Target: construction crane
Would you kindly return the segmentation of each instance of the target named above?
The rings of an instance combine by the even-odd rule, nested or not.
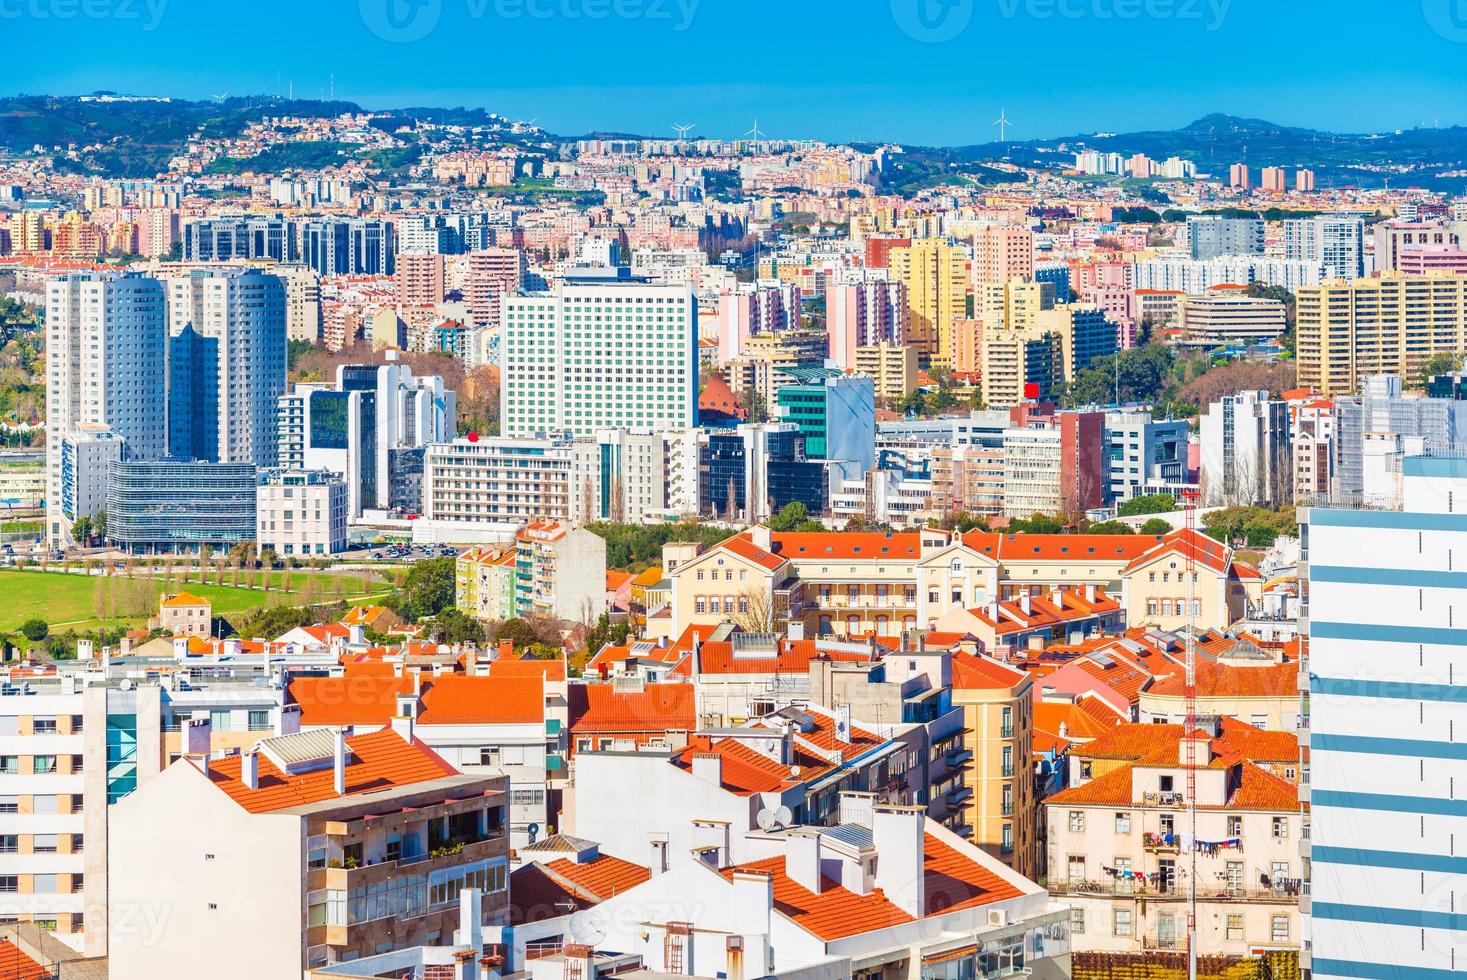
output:
[[[1183,748],[1190,838],[1192,842],[1188,880],[1187,945],[1188,949],[1188,980],[1197,980],[1197,873],[1196,740],[1194,736],[1198,724],[1196,693],[1196,520],[1197,490],[1185,490],[1182,494],[1186,533],[1184,547],[1186,584],[1185,687],[1185,725],[1181,744]]]

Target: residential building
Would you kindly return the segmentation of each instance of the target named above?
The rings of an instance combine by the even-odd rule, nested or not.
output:
[[[476,327],[499,327],[504,298],[518,292],[524,283],[528,264],[523,252],[510,248],[489,248],[468,253],[468,268],[465,280],[465,297],[472,325]]]
[[[717,310],[718,316],[719,363],[724,363],[742,355],[750,337],[759,334],[776,334],[800,327],[801,294],[799,286],[775,281],[760,281],[755,283],[739,284],[719,293]]]
[[[591,531],[554,522],[530,522],[515,535],[515,614],[519,617],[536,616],[593,625],[606,608],[606,571],[605,540]]]
[[[872,280],[827,286],[826,295],[826,327],[829,343],[828,357],[838,367],[852,370],[855,366],[856,353],[859,349],[885,343],[905,345],[908,332],[908,307],[904,283],[895,281]]]
[[[501,622],[515,617],[515,549],[486,546],[469,549],[457,557],[455,565],[455,606],[468,615],[487,622]]]
[[[1233,548],[1193,529],[1181,529],[1152,541],[1146,551],[1133,559],[1124,570],[1126,624],[1174,632],[1190,625],[1200,630],[1227,630],[1235,623],[1256,612],[1262,605],[1262,579],[1255,570],[1234,560]]]
[[[158,628],[176,636],[190,636],[207,637],[212,635],[212,605],[209,601],[191,593],[185,591],[163,596],[159,601]]]
[[[1457,817],[1451,744],[1456,721],[1467,723],[1454,674],[1461,655],[1452,624],[1459,593],[1452,557],[1466,534],[1467,469],[1460,458],[1417,456],[1404,460],[1404,508],[1400,511],[1309,509],[1301,534],[1301,577],[1306,583],[1308,654],[1301,738],[1308,737],[1308,776],[1300,798],[1308,803],[1311,828],[1306,850],[1310,881],[1303,965],[1322,977],[1358,976],[1396,971],[1420,976],[1453,969],[1462,945],[1449,913],[1460,878],[1452,862]]]
[[[201,270],[167,281],[170,342],[168,363],[169,455],[179,458],[224,463],[249,463],[261,468],[277,464],[276,402],[286,389],[286,287],[282,279],[250,270]]]
[[[535,520],[571,520],[577,494],[570,443],[539,440],[482,437],[474,439],[462,438],[426,446],[422,487],[422,517],[438,521],[498,525],[508,531]]]
[[[985,285],[1006,283],[1018,278],[1031,278],[1034,273],[1034,235],[1029,228],[1009,226],[989,226],[974,234],[973,287],[975,294]]]
[[[133,554],[196,554],[204,544],[224,552],[235,544],[253,540],[258,530],[256,523],[257,469],[250,463],[210,463],[169,459],[156,461],[124,461],[111,464],[107,484],[107,538],[119,548]]]
[[[1372,226],[1374,265],[1374,273],[1381,274],[1400,271],[1403,254],[1410,250],[1460,245],[1458,232],[1451,225],[1441,222],[1387,221]]]
[[[195,750],[116,805],[110,819],[110,900],[113,908],[173,908],[151,931],[134,927],[115,914],[109,921],[109,973],[120,978],[156,977],[183,962],[207,962],[220,978],[294,975],[307,969],[441,940],[458,922],[461,891],[479,897],[479,922],[495,926],[507,920],[508,849],[506,779],[461,774],[435,753],[390,729],[349,737],[340,729],[264,738],[253,749],[217,760]]]
[[[1076,950],[1140,955],[1186,949],[1190,889],[1197,891],[1197,952],[1209,955],[1244,957],[1266,950],[1295,950],[1307,938],[1300,917],[1304,863],[1299,850],[1307,835],[1298,805],[1297,765],[1290,764],[1299,747],[1291,734],[1262,732],[1229,719],[1201,719],[1191,733],[1174,724],[1123,725],[1089,742],[1070,746],[1071,786],[1046,800],[1050,894],[1070,906],[1070,937]]]
[[[1288,403],[1271,399],[1267,391],[1242,391],[1210,404],[1200,422],[1202,498],[1204,506],[1266,504],[1275,505],[1286,502],[1292,486]]]
[[[962,804],[973,843],[1026,877],[1037,878],[1043,874],[1043,856],[1038,837],[1038,811],[1032,767],[1033,751],[1033,681],[1029,674],[981,654],[957,653],[952,656],[952,704],[962,710],[965,752],[970,753],[963,768],[962,785],[969,792]]]
[[[1003,435],[1003,512],[1006,516],[1027,518],[1035,514],[1064,515],[1084,512],[1101,507],[1110,481],[1104,432],[1105,413],[1064,411],[1005,429]]]
[[[951,361],[951,332],[953,323],[966,315],[969,286],[969,261],[967,249],[945,239],[925,238],[913,241],[909,246],[890,249],[889,257],[891,278],[905,286],[908,315],[906,342],[917,347],[924,364],[948,365]]]
[[[404,252],[397,256],[396,280],[397,302],[399,306],[427,306],[437,304],[443,301],[445,293],[444,256],[436,252]]]
[[[1375,375],[1362,378],[1359,394],[1333,398],[1332,471],[1329,499],[1341,506],[1360,506],[1370,483],[1364,466],[1368,454],[1373,454],[1393,471],[1394,482],[1399,483],[1401,453],[1395,450],[1410,443],[1418,454],[1451,454],[1467,448],[1467,403],[1453,396],[1448,385],[1444,397],[1425,397],[1405,392],[1401,377],[1393,375]],[[1388,454],[1393,460],[1379,458]]]
[[[1134,497],[1170,491],[1189,483],[1187,460],[1191,426],[1184,420],[1155,420],[1149,411],[1106,411],[1104,423],[1108,465],[1106,493],[1109,500],[1119,504]]]
[[[849,368],[855,373],[873,379],[875,397],[896,402],[917,388],[918,361],[917,350],[913,347],[887,342],[882,342],[874,345],[856,348]]]
[[[1283,167],[1263,167],[1261,173],[1260,189],[1267,193],[1284,194],[1287,189],[1287,173]]]
[[[1351,281],[1333,280],[1297,293],[1297,384],[1317,389],[1324,396],[1354,394],[1367,374],[1389,374],[1414,378],[1433,353],[1467,350],[1467,277],[1439,272],[1417,277],[1394,273]]]
[[[69,515],[63,504],[63,441],[76,438],[82,427],[103,427],[122,442],[122,451],[129,459],[148,460],[166,456],[168,439],[167,388],[161,381],[167,360],[167,328],[165,290],[160,281],[137,274],[81,274],[59,276],[47,282],[46,397],[48,482],[46,535],[50,544],[68,544],[71,521],[92,514],[75,509],[76,501],[97,499],[96,487],[70,486],[73,508]],[[94,480],[98,474],[93,467],[76,466],[72,477]]]
[[[558,283],[553,293],[511,297],[506,301],[503,328],[502,433],[511,438],[527,438],[565,432],[588,434],[600,428],[678,429],[696,424],[697,378],[697,303],[690,288],[624,279],[567,279]]]
[[[1340,217],[1321,215],[1312,218],[1284,220],[1283,224],[1285,255],[1286,259],[1322,263],[1326,278],[1353,280],[1365,274],[1365,259],[1364,220],[1357,217]]]
[[[1264,222],[1260,219],[1226,218],[1211,216],[1194,216],[1187,219],[1187,230],[1192,260],[1204,260],[1233,255],[1262,254],[1264,250]]]
[[[321,556],[344,552],[347,546],[348,494],[345,482],[340,475],[328,470],[273,470],[260,474],[256,498],[256,526],[255,545],[262,551],[269,548],[282,557]]]

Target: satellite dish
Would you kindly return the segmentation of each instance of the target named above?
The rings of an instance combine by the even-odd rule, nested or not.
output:
[[[793,821],[793,813],[789,807],[781,805],[774,812],[774,817],[777,823],[782,826],[789,826]]]
[[[527,825],[526,829],[530,844],[536,841],[540,828],[538,823],[533,823],[533,822]]]
[[[583,910],[571,916],[568,926],[569,933],[577,944],[593,947],[598,946],[605,937],[606,927],[604,921],[595,912],[588,910]]]
[[[756,817],[756,822],[760,829],[766,832],[771,831],[778,825],[778,821],[775,812],[767,808],[762,808],[758,813]]]

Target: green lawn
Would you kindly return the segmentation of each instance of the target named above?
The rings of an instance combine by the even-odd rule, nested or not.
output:
[[[148,615],[114,614],[103,619],[98,614],[100,576],[26,570],[0,569],[0,595],[6,598],[0,605],[0,631],[12,631],[29,618],[41,618],[51,625],[53,633],[71,629],[80,632],[118,624],[144,626]],[[377,579],[370,590],[363,590],[361,577],[291,571],[289,592],[280,590],[284,572],[274,571],[271,592],[228,585],[200,584],[195,579],[183,585],[175,577],[171,590],[185,589],[213,602],[215,616],[262,607],[363,599],[365,595],[384,596],[390,587]],[[163,580],[138,575],[135,580],[120,573],[113,576],[112,599],[115,608],[145,593],[150,597],[149,615],[156,614],[157,601],[163,590]],[[317,583],[316,590],[307,596],[306,583],[308,577]],[[232,573],[226,571],[225,582],[230,583]],[[132,584],[139,579],[145,584],[139,588]],[[258,582],[263,573],[256,573]]]

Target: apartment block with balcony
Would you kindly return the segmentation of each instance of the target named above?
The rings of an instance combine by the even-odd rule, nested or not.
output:
[[[589,530],[556,522],[541,521],[528,524],[515,535],[514,604],[516,616],[537,616],[592,623],[606,610],[606,551],[604,539]]]
[[[1194,885],[1197,898],[1197,950],[1202,955],[1248,956],[1268,949],[1297,949],[1301,943],[1300,901],[1305,873],[1300,854],[1300,838],[1307,832],[1299,811],[1297,782],[1281,774],[1282,744],[1298,745],[1292,734],[1260,731],[1229,719],[1202,719],[1189,736],[1181,725],[1125,724],[1092,741],[1071,747],[1071,785],[1047,800],[1049,894],[1071,905],[1070,936],[1075,950],[1136,954],[1186,950],[1189,894]]]
[[[1043,855],[1036,836],[1038,814],[1031,759],[1033,740],[1032,681],[1030,675],[983,656],[960,652],[953,657],[952,702],[963,711],[963,727],[971,757],[962,767],[963,806],[972,842],[1028,878],[1037,878],[1041,875]]]
[[[460,775],[433,752],[389,729],[354,737],[339,729],[265,738],[255,750],[218,759],[203,755],[180,760],[116,807],[111,821],[113,909],[169,910],[146,921],[113,914],[109,926],[110,975],[128,980],[172,974],[180,963],[209,963],[211,975],[225,979],[299,975],[303,970],[399,949],[451,941],[460,920],[461,893],[480,889],[482,925],[507,922],[508,827],[505,778]]]

